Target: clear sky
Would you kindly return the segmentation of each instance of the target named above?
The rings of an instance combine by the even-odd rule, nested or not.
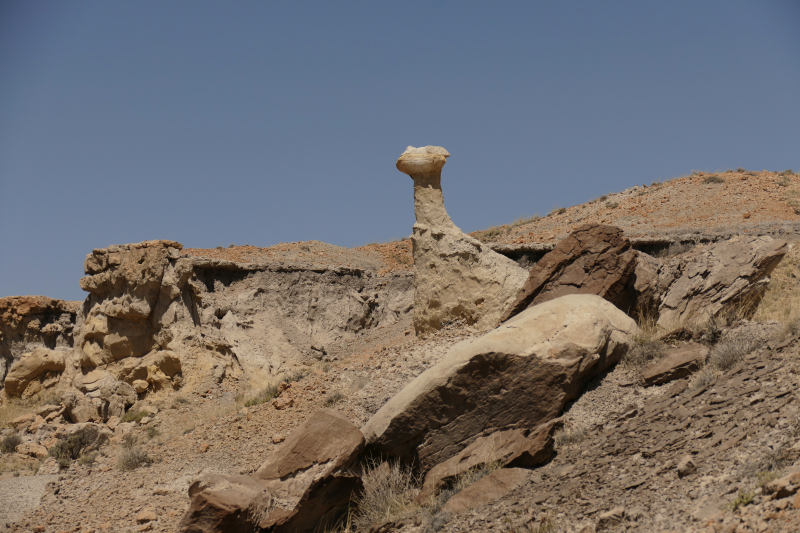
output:
[[[348,247],[409,235],[414,221],[411,179],[393,167],[406,146],[442,145],[452,153],[442,175],[446,206],[455,223],[467,232],[586,201],[606,193],[706,169],[800,170],[800,3],[796,0],[439,2],[103,1],[0,1],[0,296],[38,294],[67,299],[84,299],[78,284],[85,255],[95,248],[163,237],[197,248],[240,244],[265,245],[314,239]]]

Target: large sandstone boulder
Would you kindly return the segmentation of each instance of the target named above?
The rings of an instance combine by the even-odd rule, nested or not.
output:
[[[481,436],[510,429],[533,428],[558,416],[565,404],[576,397],[590,378],[617,362],[628,349],[638,329],[634,321],[608,301],[594,295],[569,295],[529,308],[479,339],[459,343],[437,364],[420,375],[381,408],[362,429],[370,447],[379,452],[398,457],[416,456],[424,472],[458,453]]]
[[[769,275],[788,251],[786,241],[765,237],[735,237],[726,241],[699,246],[664,263],[659,268],[655,290],[659,314],[658,324],[668,330],[696,321],[705,321],[738,304],[753,306],[761,299],[769,281]]]
[[[493,251],[476,239],[464,233],[454,224],[445,210],[441,185],[441,170],[450,154],[444,148],[429,146],[421,148],[408,147],[397,161],[397,169],[414,179],[414,195],[416,222],[413,227],[412,241],[414,264],[414,327],[419,335],[440,329],[443,325],[461,318],[483,329],[490,329],[496,325],[502,312],[518,293],[528,275],[512,260]]]
[[[357,459],[364,446],[364,435],[339,411],[325,409],[315,413],[292,433],[271,455],[253,476],[209,476],[196,480],[190,488],[191,504],[178,530],[188,533],[233,532],[269,530],[275,533],[312,531],[337,518],[346,509],[352,493],[361,489],[361,479],[349,473],[349,469]]]
[[[626,288],[631,280],[636,265],[637,255],[620,228],[608,225],[587,225],[579,227],[534,265],[529,274],[527,280],[513,302],[502,314],[500,320],[504,321],[529,307],[569,294],[592,294],[600,296],[627,312],[633,302]]]
[[[65,352],[58,350],[52,350],[45,348],[37,348],[31,353],[23,354],[21,358],[12,365],[5,380],[5,392],[10,397],[18,397],[24,395],[27,387],[36,379],[51,377],[51,379],[43,381],[37,391],[55,384],[58,376],[65,368]]]

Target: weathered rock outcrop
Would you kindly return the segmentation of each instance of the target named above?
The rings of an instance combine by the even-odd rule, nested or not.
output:
[[[578,228],[533,266],[524,285],[515,299],[499,318],[504,321],[529,307],[569,294],[592,294],[600,296],[627,312],[633,303],[630,293],[626,288],[631,281],[637,261],[637,254],[620,228],[608,225],[583,225]]]
[[[54,299],[43,296],[14,296],[0,298],[0,384],[4,380],[12,364],[20,358],[22,354],[31,352],[37,348],[59,349],[68,350],[73,346],[73,330],[80,303]]]
[[[334,410],[320,410],[294,430],[253,476],[208,476],[196,480],[190,488],[191,505],[178,529],[187,533],[214,533],[269,530],[275,533],[313,531],[336,519],[346,508],[353,493],[361,490],[361,479],[348,471],[360,454],[364,445],[363,435],[344,415]]]
[[[445,210],[441,185],[441,171],[449,154],[444,148],[429,146],[421,148],[408,147],[398,160],[396,166],[402,172],[411,176],[414,181],[415,222],[412,237],[414,264],[414,322],[416,333],[423,334],[434,331],[455,320],[462,319],[483,329],[490,329],[496,325],[502,312],[518,293],[526,278],[526,272],[513,261],[493,251],[480,241],[464,233],[454,224]]]
[[[424,472],[460,452],[480,436],[511,429],[533,428],[558,416],[565,403],[576,397],[589,379],[617,361],[627,351],[638,328],[631,318],[601,297],[589,295],[569,295],[539,305],[526,310],[477,340],[458,344],[438,363],[420,375],[382,407],[365,425],[363,429],[368,445],[377,451],[396,457],[416,456]]]
[[[98,383],[128,383],[140,394],[187,387],[210,387],[226,378],[251,380],[258,384],[326,357],[326,345],[352,338],[365,329],[394,323],[410,313],[413,301],[413,283],[410,274],[379,275],[374,269],[275,262],[243,263],[182,254],[180,243],[160,240],[94,250],[85,260],[81,288],[91,293],[75,315],[62,314],[62,320],[74,325],[74,350],[54,336],[50,347],[64,351],[48,357],[64,362],[57,371],[46,367],[34,371],[21,364],[6,395],[30,395],[47,386],[78,390],[90,396],[100,414],[119,411],[109,397],[97,402]],[[35,298],[22,301],[2,324],[23,324],[21,317],[29,316],[25,327],[32,331],[34,311],[41,314],[46,305]],[[21,357],[20,343],[15,341],[14,359]],[[73,344],[72,329],[67,339]],[[45,330],[55,331],[50,323]]]
[[[769,281],[769,275],[788,251],[786,241],[763,236],[759,237],[735,237],[727,241],[698,246],[687,252],[665,261],[659,266],[654,289],[655,301],[650,304],[658,309],[658,324],[667,329],[697,321],[705,321],[738,304],[753,306],[757,304],[764,292]]]

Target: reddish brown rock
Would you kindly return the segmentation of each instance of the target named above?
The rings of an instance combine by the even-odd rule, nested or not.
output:
[[[443,508],[443,511],[455,514],[487,504],[498,500],[517,488],[527,483],[530,478],[530,470],[516,468],[496,470],[466,488],[451,498]]]
[[[539,261],[531,270],[527,280],[514,301],[501,316],[501,323],[531,306],[570,294],[590,294],[600,296],[627,312],[632,303],[631,298],[626,288],[632,277],[636,264],[637,255],[620,228],[608,225],[583,225],[578,228]]]
[[[346,508],[352,494],[361,489],[361,479],[347,472],[364,448],[364,438],[359,429],[338,411],[325,409],[315,413],[287,437],[253,476],[205,476],[195,481],[190,488],[191,504],[179,527],[180,531],[188,533],[271,531],[275,533],[310,531],[339,517]]]
[[[442,487],[452,482],[458,475],[471,469],[492,463],[499,463],[503,466],[509,466],[530,468],[543,464],[552,458],[554,442],[553,434],[562,424],[562,419],[555,419],[539,426],[533,430],[518,429],[501,431],[478,439],[458,454],[431,469],[426,476],[418,500],[423,501],[432,495]]]
[[[682,346],[668,350],[664,358],[655,362],[644,369],[641,374],[645,385],[659,385],[685,377],[699,369],[709,353],[709,349],[702,345],[694,343],[688,343]]]

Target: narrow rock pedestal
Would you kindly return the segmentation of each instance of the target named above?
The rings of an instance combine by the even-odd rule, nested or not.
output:
[[[516,296],[527,278],[527,272],[510,259],[493,251],[476,239],[464,233],[454,224],[445,210],[441,185],[441,171],[450,154],[442,147],[427,146],[420,148],[408,147],[395,164],[399,170],[413,178],[416,222],[413,227],[412,239],[415,274],[414,324],[417,335],[423,335],[442,328],[447,323],[461,319],[486,331],[496,326],[503,311]]]

